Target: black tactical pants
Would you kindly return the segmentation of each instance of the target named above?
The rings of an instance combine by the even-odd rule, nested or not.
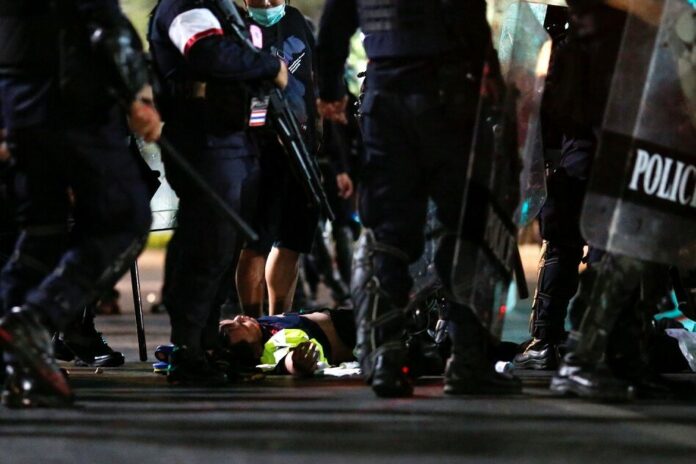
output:
[[[568,137],[564,140],[561,159],[559,165],[548,177],[548,197],[540,213],[541,233],[546,245],[534,302],[534,311],[531,330],[533,337],[554,342],[560,341],[564,334],[564,326],[569,302],[576,292],[578,285],[578,267],[583,257],[583,249],[585,243],[580,230],[580,217],[596,145],[594,138],[590,133],[583,136]],[[593,252],[589,255],[591,260],[597,254]]]
[[[448,287],[464,188],[477,98],[475,91],[466,94],[467,88],[454,95],[436,90],[419,92],[373,87],[367,93],[362,105],[365,152],[360,189],[360,217],[365,227],[372,229],[378,242],[400,250],[412,263],[422,255],[424,244],[424,229],[429,198],[435,203],[437,217],[446,231],[435,255],[435,266],[444,284]],[[396,305],[401,307],[407,303],[412,283],[407,262],[387,254],[377,254],[375,258],[375,274],[384,290]]]
[[[177,228],[169,245],[166,260],[163,301],[169,313],[172,326],[171,342],[177,345],[184,345],[195,350],[213,347],[217,336],[220,310],[233,283],[235,254],[239,249],[239,235],[227,219],[222,216],[210,203],[207,197],[190,182],[186,176],[170,163],[165,153],[163,159],[170,183],[180,199],[177,221]],[[203,143],[182,137],[182,132],[173,130],[169,137],[214,190],[248,221],[253,216],[258,188],[258,159],[245,133],[233,133],[216,142]]]
[[[15,305],[25,304],[40,311],[54,330],[62,330],[84,307],[113,285],[142,250],[150,225],[149,195],[143,173],[133,154],[129,151],[125,116],[115,107],[105,121],[88,128],[68,129],[44,126],[13,131],[9,136],[10,149],[17,164],[14,184],[21,234],[13,256],[2,271],[0,286],[2,292],[1,299],[6,310]],[[69,226],[69,217],[75,225]]]

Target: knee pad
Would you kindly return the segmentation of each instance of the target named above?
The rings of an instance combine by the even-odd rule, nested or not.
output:
[[[351,294],[355,309],[357,332],[356,353],[367,377],[371,376],[371,360],[378,349],[400,349],[405,323],[405,301],[397,295],[397,299],[383,286],[380,272],[389,272],[389,266],[384,266],[384,260],[394,260],[406,269],[408,264],[408,256],[396,248],[377,242],[372,231],[366,228],[360,237],[354,257],[351,284]]]

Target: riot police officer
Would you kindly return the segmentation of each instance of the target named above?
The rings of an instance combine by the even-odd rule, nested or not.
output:
[[[250,101],[241,83],[273,79],[279,87],[286,87],[288,78],[286,65],[277,58],[263,52],[255,53],[242,47],[231,37],[225,35],[224,19],[216,16],[214,2],[191,0],[161,0],[154,10],[149,32],[149,38],[156,71],[161,81],[155,99],[166,123],[163,132],[223,199],[246,218],[252,217],[256,198],[258,170],[257,156],[245,131],[249,118]],[[163,302],[169,312],[172,328],[171,341],[177,347],[172,355],[168,379],[171,383],[220,385],[226,381],[224,374],[211,367],[205,356],[206,350],[214,348],[217,338],[220,307],[227,293],[220,288],[231,280],[234,257],[238,244],[236,231],[210,204],[200,191],[187,182],[183,172],[171,163],[165,152],[163,158],[169,181],[179,197],[178,226],[168,248],[163,295]]]
[[[53,360],[49,331],[62,331],[88,303],[114,284],[143,247],[151,219],[145,182],[134,158],[129,154],[126,111],[130,117],[131,129],[151,141],[158,137],[160,122],[157,111],[135,99],[148,78],[138,38],[115,0],[79,0],[22,2],[8,1],[0,2],[0,91],[9,148],[16,163],[14,190],[22,232],[12,258],[2,272],[0,286],[5,305],[21,300],[21,306],[6,310],[0,325],[0,345],[13,355],[2,401],[8,406],[63,405],[72,401],[71,388]],[[75,224],[68,237],[68,217],[72,214]]]
[[[613,68],[621,41],[625,19],[625,13],[594,1],[570,1],[570,33],[565,42],[559,46],[547,82],[548,113],[564,133],[560,160],[547,178],[548,196],[540,214],[541,233],[544,240],[544,248],[530,326],[533,340],[513,361],[516,369],[556,369],[560,348],[566,339],[565,324],[569,302],[578,289],[578,267],[582,259],[585,241],[580,232],[580,216],[597,144],[597,132],[601,124],[611,82]],[[586,259],[590,267],[583,277],[583,284],[590,287],[593,276],[592,265],[601,258],[601,251],[591,249]],[[570,317],[576,329],[582,315],[575,312]]]
[[[320,73],[320,112],[326,117],[342,121],[346,102],[342,79],[349,39],[359,25],[365,36],[364,42],[369,60],[365,96],[361,106],[366,151],[360,190],[360,216],[365,228],[355,256],[352,289],[358,327],[358,356],[367,380],[379,397],[399,397],[412,395],[407,355],[403,341],[404,313],[412,283],[407,266],[423,253],[426,209],[429,197],[436,203],[438,216],[446,230],[438,248],[435,265],[447,288],[449,284],[469,149],[476,113],[479,86],[486,53],[492,49],[485,0],[443,0],[428,2],[417,0],[329,0],[326,4],[320,27],[318,46]],[[446,316],[454,350],[446,369],[445,392],[453,394],[519,392],[522,385],[515,379],[495,373],[486,358],[486,335],[477,318],[469,308],[454,304]]]
[[[629,11],[619,53],[606,57],[607,47],[602,47],[592,57],[611,62],[613,82],[604,86],[605,107],[596,108],[604,117],[601,127],[602,142],[594,160],[594,166],[582,215],[583,232],[590,243],[607,251],[595,269],[597,276],[593,288],[580,295],[588,304],[580,326],[570,334],[567,353],[551,383],[552,392],[603,400],[627,400],[635,389],[639,395],[665,395],[670,385],[657,376],[648,362],[644,340],[652,328],[651,317],[673,286],[666,266],[689,266],[693,260],[696,240],[694,215],[687,205],[691,197],[682,196],[678,202],[663,194],[654,204],[648,187],[654,178],[642,170],[641,160],[653,159],[663,163],[663,155],[673,164],[673,156],[683,166],[693,165],[696,142],[696,128],[691,119],[691,113],[682,109],[688,105],[689,95],[683,88],[682,76],[678,72],[681,49],[663,46],[665,37],[674,33],[674,24],[683,18],[693,31],[693,7],[687,2],[630,2],[613,1],[605,3],[620,6]],[[595,26],[594,35],[600,37],[612,34],[607,17],[624,13],[610,10],[607,6],[587,5],[577,1],[578,6],[585,6],[591,14],[583,24]],[[662,184],[687,185],[689,175],[681,177],[684,167],[673,172],[666,168],[658,174]],[[632,198],[627,192],[639,178],[643,181]],[[605,185],[616,186],[616,190],[606,194]],[[660,63],[656,74],[654,63]]]

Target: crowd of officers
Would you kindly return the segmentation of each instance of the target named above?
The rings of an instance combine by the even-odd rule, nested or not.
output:
[[[357,326],[356,354],[368,383],[379,397],[406,397],[414,392],[404,334],[412,280],[407,267],[423,253],[426,210],[432,200],[445,231],[439,242],[434,264],[448,296],[461,204],[480,88],[484,69],[497,70],[484,0],[327,0],[316,43],[313,30],[301,13],[283,0],[246,0],[244,10],[255,51],[236,38],[213,0],[159,0],[152,14],[148,34],[152,63],[149,73],[140,41],[115,0],[0,0],[0,97],[4,127],[0,169],[4,179],[2,236],[6,263],[0,280],[0,341],[6,364],[4,404],[17,407],[66,405],[74,400],[68,381],[55,362],[51,333],[66,333],[100,295],[112,287],[142,250],[149,230],[152,177],[128,142],[130,133],[152,142],[162,137],[174,146],[215,193],[260,232],[257,241],[243,241],[238,231],[190,180],[190,174],[163,152],[167,177],[180,199],[176,229],[167,250],[163,301],[171,320],[172,351],[167,379],[174,385],[225,385],[226,375],[208,360],[218,341],[220,310],[234,282],[244,313],[260,317],[266,293],[271,313],[291,309],[300,255],[311,251],[320,216],[308,203],[298,180],[290,173],[282,146],[266,121],[269,102],[248,96],[255,86],[268,82],[282,89],[303,130],[306,144],[313,151],[322,143],[316,122],[320,117],[340,128],[351,110],[343,75],[351,36],[362,29],[369,65],[360,108],[363,143],[358,201],[363,230],[353,264],[351,292]],[[626,14],[597,0],[572,0],[570,6],[570,31],[559,48],[549,78],[551,109],[563,135],[561,161],[549,176],[549,198],[539,218],[546,247],[534,306],[533,339],[513,360],[518,368],[559,369],[559,346],[566,344],[566,309],[578,286],[578,268],[585,243],[579,229],[580,212]],[[452,296],[443,315],[452,348],[445,372],[446,394],[520,394],[521,382],[510,374],[496,372],[489,350],[489,336],[475,314]],[[648,382],[649,374],[639,367],[624,368],[641,357],[625,351],[613,357],[622,360],[610,373],[599,366],[607,346],[576,352],[570,346],[551,388],[594,398],[624,398],[635,384]],[[339,167],[336,191],[343,198],[353,195],[352,180]],[[612,330],[613,319],[590,328],[604,334]],[[154,86],[155,105],[142,95],[149,82]],[[593,250],[585,259],[594,263],[603,253]],[[572,325],[580,332],[581,308]],[[18,224],[19,236],[13,235],[11,224]]]

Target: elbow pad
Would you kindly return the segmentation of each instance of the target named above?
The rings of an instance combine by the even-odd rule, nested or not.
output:
[[[148,81],[148,70],[140,39],[130,23],[122,14],[104,21],[94,20],[89,22],[90,39],[92,47],[98,58],[107,65],[110,70],[109,78],[119,99],[123,102],[129,104],[134,100],[137,94]]]

